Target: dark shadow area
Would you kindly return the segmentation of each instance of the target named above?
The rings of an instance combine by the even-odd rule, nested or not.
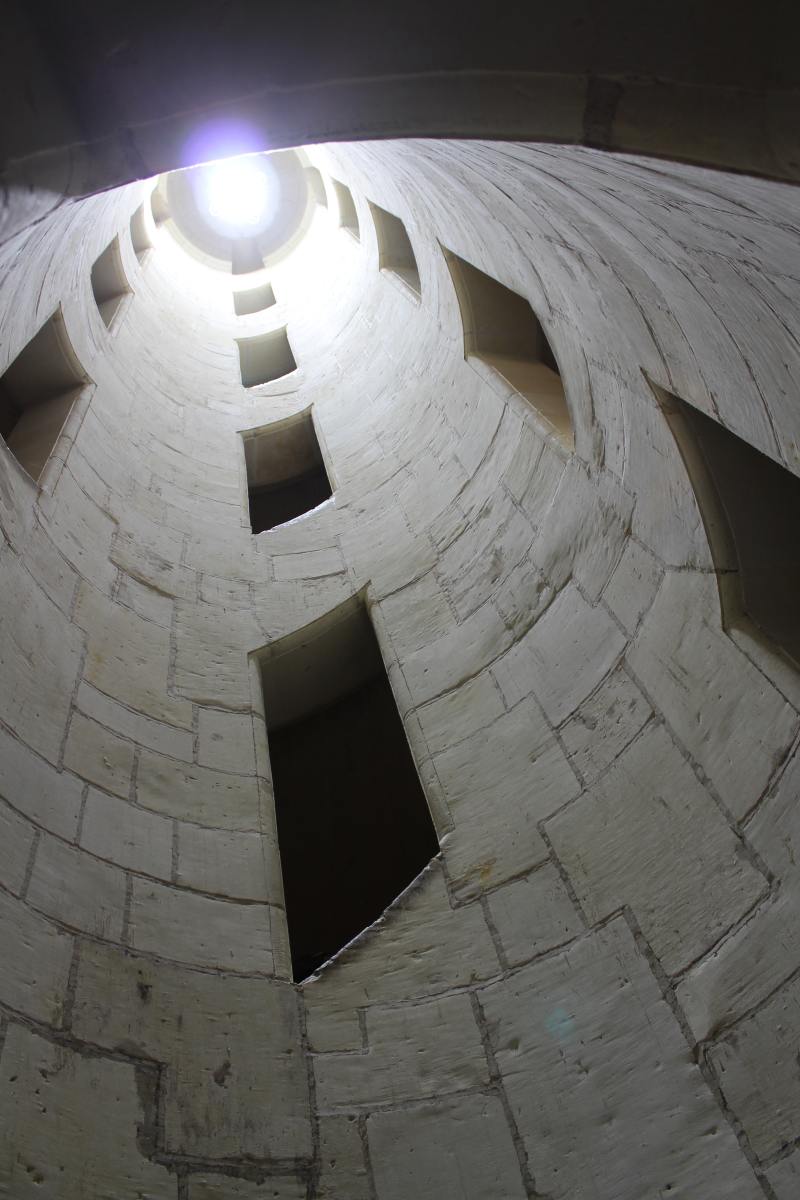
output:
[[[292,638],[288,650],[262,661],[262,674],[294,980],[302,981],[382,915],[385,909],[418,875],[440,848],[368,614],[361,603],[349,604],[343,618],[334,614]]]
[[[312,510],[333,494],[325,467],[310,409],[298,415],[258,430],[248,431],[243,436],[251,525],[253,533],[259,533],[284,523]]]
[[[320,465],[317,469],[305,475],[275,485],[249,489],[249,506],[252,532],[258,533],[271,529],[314,509],[331,496],[331,489],[324,466]]]
[[[704,522],[718,578],[724,624],[733,626],[743,613],[800,668],[800,478],[714,420],[672,394],[656,389],[687,469]]]
[[[0,433],[20,464],[34,480],[39,479],[74,403],[81,390],[89,381],[70,343],[61,313],[58,309],[41,328],[8,367],[0,380]]]

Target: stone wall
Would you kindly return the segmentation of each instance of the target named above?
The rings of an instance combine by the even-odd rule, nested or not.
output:
[[[64,466],[41,492],[3,452],[0,749],[2,1008],[0,1195],[218,1200],[311,1197],[341,1200],[704,1197],[789,1199],[796,1187],[800,1126],[794,801],[800,693],[795,672],[754,633],[722,629],[714,567],[687,474],[649,381],[682,397],[797,473],[797,229],[791,188],[574,149],[483,143],[389,142],[311,151],[324,176],[348,182],[358,209],[361,243],[337,228],[333,193],[300,248],[273,272],[276,307],[235,318],[228,281],[184,260],[163,231],[141,265],[132,252],[126,223],[147,190],[138,185],[81,202],[33,226],[2,249],[3,369],[59,303],[76,353],[95,386]],[[364,590],[443,851],[379,922],[299,990],[291,982],[262,702],[253,653]],[[547,435],[527,403],[476,360],[464,361],[460,316],[442,246],[529,298],[556,352],[575,429],[575,454]],[[312,406],[335,497],[299,522],[252,537],[240,433]],[[247,392],[241,387],[234,338],[286,325],[298,372]],[[368,199],[404,219],[420,269],[421,302],[379,266]],[[89,268],[117,231],[133,296],[108,332],[92,299]]]

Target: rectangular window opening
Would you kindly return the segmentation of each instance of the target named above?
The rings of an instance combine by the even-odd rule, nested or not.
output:
[[[706,530],[719,585],[723,624],[735,627],[744,615],[800,669],[800,622],[797,615],[800,589],[800,477],[688,403],[662,389],[654,388],[684,461]]]
[[[151,211],[154,222],[157,227],[162,225],[169,219],[170,215],[168,201],[158,186],[151,193],[150,201]]]
[[[300,415],[243,435],[251,527],[254,534],[268,530],[313,510],[331,496],[332,492],[310,410]]]
[[[375,226],[379,252],[379,269],[388,271],[400,279],[418,298],[421,294],[421,285],[419,272],[413,249],[404,224],[399,218],[374,203],[369,202]]]
[[[296,370],[297,366],[285,327],[253,337],[237,339],[239,351],[241,376],[243,387],[250,388],[277,380]]]
[[[272,306],[276,303],[273,287],[269,282],[255,288],[233,293],[234,314],[241,316],[263,311]]]
[[[70,343],[61,312],[57,310],[47,321],[8,367],[0,380],[0,433],[21,466],[35,480],[39,480],[77,397],[89,381]]]
[[[264,269],[263,257],[257,239],[253,238],[237,238],[231,244],[231,266],[232,274],[237,275],[249,274]]]
[[[141,204],[133,214],[130,221],[130,231],[132,246],[138,261],[142,263],[152,246],[147,229],[144,204]]]
[[[360,230],[356,208],[350,189],[342,183],[336,180],[332,180],[333,186],[337,201],[339,212],[339,225],[350,233],[356,240],[360,240]]]
[[[530,304],[526,299],[446,249],[445,254],[459,303],[464,334],[465,358],[479,358],[496,372],[525,399],[568,449],[574,447],[574,430],[558,365],[546,335]]]
[[[437,837],[366,606],[355,598],[303,630],[274,644],[260,662],[294,980],[300,983],[363,931],[373,924],[440,851]]]
[[[104,324],[110,328],[124,300],[131,292],[122,263],[119,239],[116,236],[96,260],[91,271],[91,284],[94,298]]]
[[[328,207],[328,201],[324,181],[318,168],[311,166],[305,168],[310,191],[315,204],[324,207]]]

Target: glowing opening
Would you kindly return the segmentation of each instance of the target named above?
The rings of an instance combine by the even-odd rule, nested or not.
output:
[[[276,212],[278,198],[277,193],[278,184],[275,172],[266,155],[256,155],[219,161],[201,169],[196,180],[198,202],[212,226],[225,235],[232,237],[256,235],[266,229]]]

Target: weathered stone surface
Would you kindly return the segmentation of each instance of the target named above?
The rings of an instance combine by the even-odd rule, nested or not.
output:
[[[154,952],[183,963],[213,967],[246,973],[272,974],[272,962],[269,907],[262,905],[245,905],[219,900],[140,879],[134,879],[130,923],[130,943],[137,949]]]
[[[198,737],[198,761],[200,765],[244,775],[255,774],[255,762],[252,719],[249,714],[230,713],[217,710],[201,708],[199,712]]]
[[[516,880],[492,892],[488,899],[489,909],[507,960],[512,966],[519,965],[571,939],[583,931],[584,926],[555,868],[547,864],[522,879]]]
[[[588,784],[611,764],[632,740],[652,715],[652,710],[639,690],[621,668],[616,668],[560,729],[561,736],[572,763]]]
[[[794,1200],[800,1185],[800,1153],[796,1152],[780,1160],[765,1172],[766,1176],[775,1192],[777,1200]]]
[[[118,736],[97,722],[85,717],[79,711],[74,711],[70,723],[64,753],[64,764],[86,780],[121,797],[128,797],[130,792],[135,748],[133,743]]]
[[[360,1131],[355,1117],[334,1117],[326,1116],[319,1119],[319,1133],[320,1176],[318,1186],[319,1200],[338,1200],[345,1196],[350,1200],[372,1200]]]
[[[54,1044],[15,1024],[7,1032],[2,1059],[5,1086],[0,1093],[0,1114],[3,1129],[0,1145],[0,1189],[15,1200],[39,1200],[45,1195],[62,1200],[82,1200],[86,1197],[114,1196],[115,1200],[174,1200],[176,1183],[165,1168],[147,1160],[137,1144],[137,1131],[146,1119],[155,1120],[155,1113],[144,1113],[134,1064],[95,1057],[83,1057],[69,1049]],[[83,1114],[96,1108],[104,1115],[102,1121],[87,1122]]]
[[[20,816],[6,804],[0,802],[0,882],[7,891],[19,894],[26,879],[27,869],[35,834],[35,830],[31,823]]]
[[[692,1059],[682,1033],[624,922],[618,919],[557,955],[521,969],[507,984],[489,986],[480,993],[496,1058],[538,1190],[555,1198],[606,1196],[629,1200],[676,1190],[678,1194],[757,1200],[762,1191]],[[697,1129],[708,1129],[705,1140],[693,1136]]]
[[[589,790],[546,824],[549,837],[592,923],[625,904],[630,905],[651,945],[669,973],[683,968],[712,946],[767,890],[767,881],[739,851],[737,839],[661,725],[646,729]],[[631,844],[636,846],[635,861],[631,861]]]
[[[11,1008],[46,1023],[59,1025],[64,1002],[72,952],[72,938],[59,931],[48,921],[5,893],[0,892],[0,953],[5,968],[0,978],[0,999]]]
[[[306,1068],[300,1050],[296,999],[291,986],[274,981],[246,979],[190,970],[92,944],[82,945],[72,1026],[76,1035],[112,1051],[121,1049],[166,1063],[164,1095],[166,1144],[171,1151],[220,1159],[242,1157],[258,1159],[309,1157],[311,1146]]]
[[[0,793],[17,809],[45,828],[66,838],[72,838],[77,828],[84,785],[82,780],[67,772],[58,772],[40,757],[26,748],[24,744],[0,728]]]
[[[135,871],[170,880],[172,867],[172,823],[166,819],[90,787],[86,800],[80,845],[94,855]]]
[[[348,1109],[358,1105],[393,1105],[401,1102],[474,1089],[488,1082],[488,1068],[468,995],[460,994],[392,1007],[374,1006],[368,1009],[366,1018],[368,1050],[361,1054],[326,1054],[317,1057],[315,1063],[318,1102],[323,1110]]]
[[[630,635],[634,635],[642,617],[649,609],[654,599],[663,575],[663,569],[647,550],[633,539],[628,539],[621,558],[603,593],[603,600]]]
[[[101,938],[119,941],[122,932],[124,915],[126,882],[122,871],[67,844],[48,834],[43,834],[39,843],[27,895],[30,905],[66,925]]]
[[[522,1200],[526,1196],[513,1143],[499,1100],[492,1094],[462,1096],[404,1110],[372,1114],[367,1124],[373,1170],[379,1195],[386,1200],[407,1200],[411,1196],[424,1200],[435,1200],[451,1193],[455,1179],[464,1200]]]
[[[182,822],[178,826],[178,854],[176,882],[198,890],[245,899],[280,902],[282,898],[281,888],[275,877],[279,872],[273,849],[265,846],[262,834],[227,832]]]
[[[184,763],[143,749],[139,761],[136,780],[136,799],[142,806],[175,818],[222,829],[254,830],[259,828],[259,793],[256,779],[224,773]]]
[[[316,1051],[361,1049],[361,1034],[356,1010],[372,1002],[417,998],[490,977],[499,971],[499,964],[479,904],[451,909],[439,862],[429,866],[414,886],[384,914],[366,935],[354,942],[323,974],[303,984],[311,1046]],[[445,959],[439,947],[446,938],[450,950]]]
[[[188,1177],[188,1200],[304,1200],[307,1195],[307,1186],[305,1182],[293,1177],[271,1176],[262,1183],[253,1182],[227,1175],[199,1174]]]

